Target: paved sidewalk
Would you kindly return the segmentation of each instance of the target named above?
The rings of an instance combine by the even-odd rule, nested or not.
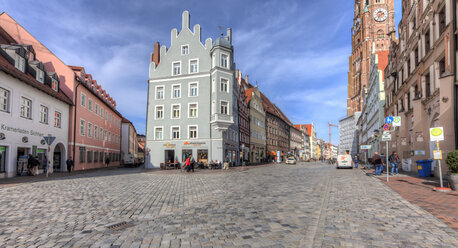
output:
[[[422,178],[407,176],[402,176],[390,177],[388,184],[387,182],[385,173],[384,177],[377,177],[381,180],[393,190],[410,202],[421,207],[443,221],[448,225],[457,231],[458,231],[458,191],[453,191],[450,193],[446,193],[433,191],[433,188],[440,186],[439,180],[431,178]]]

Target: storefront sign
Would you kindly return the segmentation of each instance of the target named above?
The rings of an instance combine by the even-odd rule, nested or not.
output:
[[[29,130],[20,128],[11,127],[4,125],[6,124],[1,124],[0,127],[0,129],[6,131],[19,133],[28,135],[37,136],[41,137],[45,135],[44,134],[33,130]]]
[[[185,142],[184,145],[187,146],[192,146],[190,145],[197,147],[199,147],[206,144],[205,142]]]
[[[167,144],[162,145],[165,146],[167,148],[176,148],[176,144],[167,143]]]
[[[7,150],[6,149],[5,147],[0,147],[0,152],[3,151]]]
[[[415,154],[414,152],[415,156],[424,156],[425,154],[425,150],[415,150]]]

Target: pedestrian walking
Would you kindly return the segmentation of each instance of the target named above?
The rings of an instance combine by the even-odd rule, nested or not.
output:
[[[191,162],[190,160],[191,167],[191,171],[194,172],[194,168],[196,163],[192,155],[190,156],[191,158]]]
[[[105,160],[105,164],[107,168],[108,167],[110,162],[110,158],[107,156]]]
[[[74,163],[71,156],[66,160],[67,170],[69,174],[70,174],[73,169]]]
[[[358,168],[359,159],[357,154],[356,156],[355,154],[354,159],[355,168]]]
[[[48,161],[46,156],[44,156],[43,163],[43,173],[46,174],[48,173]]]
[[[29,175],[33,175],[32,169],[33,167],[33,165],[34,161],[33,163],[34,158],[33,158],[32,154],[29,154],[27,162],[27,174]]]
[[[379,156],[378,152],[375,152],[374,156],[372,158],[372,163],[374,164],[375,168],[375,174],[376,176],[381,175],[382,169],[381,171],[382,163],[382,159],[380,155]]]
[[[392,175],[393,173],[394,175],[396,170],[396,175],[398,175],[399,158],[397,155],[397,153],[393,151],[392,155],[389,158],[389,162],[390,162],[392,167],[391,171]]]
[[[186,172],[190,172],[191,168],[191,161],[189,157],[188,157],[185,162],[185,166]]]

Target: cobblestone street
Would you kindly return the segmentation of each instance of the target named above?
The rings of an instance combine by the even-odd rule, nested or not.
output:
[[[338,170],[326,165],[305,163],[296,165],[271,165],[252,167],[246,170],[234,169],[227,171],[197,172],[193,174],[187,174],[176,171],[158,171],[134,173],[130,170],[122,169],[84,174],[47,181],[28,183],[0,188],[0,246],[5,247],[458,247],[458,233],[427,212],[405,200],[377,179],[366,175],[361,170]]]

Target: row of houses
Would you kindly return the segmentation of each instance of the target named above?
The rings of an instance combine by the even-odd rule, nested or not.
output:
[[[0,178],[17,176],[27,171],[27,161],[29,156],[37,157],[40,162],[39,171],[43,170],[45,158],[48,162],[51,171],[67,171],[66,162],[70,157],[74,162],[74,170],[84,170],[105,167],[110,160],[109,166],[117,166],[121,164],[124,155],[137,151],[136,131],[133,125],[118,112],[115,101],[90,74],[86,72],[84,67],[67,65],[24,28],[6,13],[1,13],[0,18]],[[49,146],[46,141],[47,135],[56,138]]]
[[[458,139],[457,126],[457,94],[456,59],[457,55],[456,36],[457,30],[456,1],[450,0],[422,1],[414,0],[402,0],[402,18],[398,25],[399,39],[394,36],[394,22],[377,21],[382,31],[380,34],[368,32],[364,27],[360,29],[353,28],[353,54],[350,58],[349,85],[359,76],[364,74],[367,80],[361,83],[362,108],[356,109],[349,105],[349,115],[340,122],[341,127],[346,127],[341,130],[341,139],[353,154],[359,154],[360,158],[367,161],[375,152],[388,153],[397,152],[402,162],[401,167],[407,171],[418,171],[414,161],[432,158],[437,145],[430,141],[429,129],[435,127],[443,127],[445,140],[439,143],[445,159],[448,152],[457,149]],[[401,116],[401,127],[391,128],[391,140],[387,143],[381,140],[385,116]],[[387,20],[394,16],[394,1],[387,1],[383,3],[364,3],[357,1],[356,6],[363,7],[367,10],[385,8],[390,9]],[[357,66],[361,56],[367,59],[367,67]],[[361,46],[370,47],[366,52],[356,53]],[[442,160],[443,172],[448,172],[446,163]],[[365,18],[355,11],[355,19]],[[433,162],[433,170],[437,170],[436,162]],[[349,102],[351,99],[350,89],[355,88],[349,86]],[[369,149],[360,149],[363,144]]]
[[[197,162],[208,163],[219,161],[226,161],[234,165],[254,164],[274,160],[281,161],[290,156],[303,159],[316,158],[316,132],[313,125],[293,125],[283,112],[264,95],[257,86],[250,83],[248,76],[243,77],[241,72],[236,69],[232,39],[232,29],[227,29],[226,35],[222,35],[215,40],[208,38],[202,44],[200,24],[195,24],[191,31],[189,11],[184,11],[182,15],[182,26],[180,31],[172,28],[170,47],[162,46],[157,42],[154,46],[154,51],[151,55],[149,72],[146,141],[146,149],[151,152],[146,156],[145,167],[150,168],[157,168],[168,162],[181,162],[192,155]]]

